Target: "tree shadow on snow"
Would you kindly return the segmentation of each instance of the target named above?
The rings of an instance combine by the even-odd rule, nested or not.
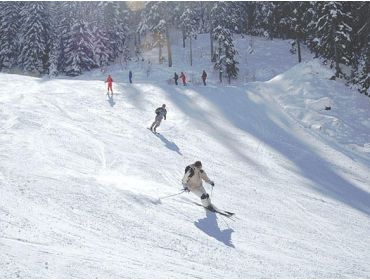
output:
[[[370,217],[370,193],[351,182],[335,170],[335,166],[324,158],[313,148],[296,136],[287,117],[279,111],[275,114],[268,105],[271,101],[259,93],[260,89],[253,85],[233,91],[233,98],[229,98],[224,90],[207,89],[199,93],[196,88],[191,88],[192,95],[187,94],[180,88],[174,88],[175,94],[167,94],[167,98],[171,100],[184,114],[201,121],[207,125],[207,129],[213,133],[217,133],[219,140],[243,161],[247,163],[249,168],[255,168],[259,173],[258,162],[235,143],[236,139],[231,137],[228,130],[225,130],[196,103],[197,99],[204,99],[214,106],[231,125],[256,138],[262,146],[268,146],[294,163],[296,169],[291,172],[299,173],[313,183],[309,187],[325,196],[330,197],[359,211]],[[254,156],[259,157],[259,146]],[[164,93],[169,88],[163,88]]]
[[[175,143],[170,141],[164,137],[164,136],[160,134],[156,134],[157,137],[164,143],[167,148],[179,154],[180,155],[182,155],[182,153],[181,153],[179,148]]]
[[[274,114],[268,106],[264,105],[270,103],[264,97],[258,94],[254,94],[255,89],[252,87],[245,89],[241,89],[239,93],[235,91],[231,100],[227,100],[227,96],[221,92],[215,92],[211,94],[203,94],[202,96],[215,105],[228,121],[234,126],[257,138],[262,144],[270,147],[293,162],[297,170],[292,171],[300,174],[312,182],[311,188],[321,193],[353,208],[365,214],[370,218],[370,193],[357,186],[336,172],[335,167],[318,153],[315,149],[311,147],[295,135],[295,131],[291,129],[291,125],[283,116],[283,114]],[[258,96],[258,100],[250,96]],[[233,102],[239,104],[237,107]]]
[[[201,219],[196,222],[194,222],[195,226],[201,230],[208,235],[212,237],[230,247],[235,248],[235,247],[232,243],[231,239],[231,235],[234,231],[234,230],[230,228],[222,230],[219,227],[216,214],[208,211],[206,211],[206,218]]]

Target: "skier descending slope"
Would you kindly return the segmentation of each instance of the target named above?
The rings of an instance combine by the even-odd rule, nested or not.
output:
[[[155,111],[156,115],[155,119],[150,128],[151,131],[155,133],[157,133],[156,130],[157,127],[159,127],[163,118],[166,120],[166,116],[167,112],[166,108],[166,104],[163,104],[162,107],[157,108]]]
[[[193,193],[201,198],[201,202],[203,206],[207,208],[211,206],[211,201],[208,194],[205,190],[203,186],[202,181],[203,180],[213,186],[215,185],[213,181],[209,179],[206,173],[202,168],[202,163],[199,161],[194,162],[196,163],[190,165],[185,168],[185,174],[182,180],[182,183],[185,190]]]
[[[106,79],[105,83],[108,83],[108,89],[107,94],[109,97],[109,89],[111,92],[113,98],[113,93],[112,86],[113,80],[111,76],[112,75],[108,75],[107,80]]]
[[[235,214],[228,211],[222,210],[214,206],[211,202],[209,195],[205,190],[202,184],[202,180],[208,183],[213,187],[215,185],[213,181],[209,179],[206,173],[202,168],[202,163],[199,161],[194,162],[196,163],[190,165],[185,168],[185,174],[182,180],[182,183],[185,191],[191,192],[198,196],[201,200],[201,204],[195,203],[197,205],[202,206],[208,210],[230,218]]]

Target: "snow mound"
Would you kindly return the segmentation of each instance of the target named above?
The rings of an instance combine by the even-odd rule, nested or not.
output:
[[[370,109],[370,103],[368,99],[345,86],[343,81],[333,81],[329,79],[334,75],[333,71],[322,65],[319,60],[312,60],[295,66],[286,72],[275,77],[268,82],[271,86],[270,92],[285,111],[304,127],[310,128],[326,138],[326,139],[350,148],[349,150],[355,150],[368,154],[368,150],[364,148],[370,140],[370,124],[368,116]]]

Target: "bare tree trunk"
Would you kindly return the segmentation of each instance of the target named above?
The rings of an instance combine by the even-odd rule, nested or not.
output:
[[[159,40],[159,64],[162,64],[162,44]]]
[[[340,73],[339,60],[337,48],[337,44],[335,41],[334,45],[334,49],[335,61],[335,66],[336,72],[335,76],[338,78]]]
[[[302,60],[301,57],[301,53],[300,40],[297,38],[296,42],[297,40],[297,46],[298,56],[298,60],[300,64]]]
[[[190,64],[192,67],[192,59],[193,61],[192,54],[192,36],[190,36]]]
[[[185,48],[185,39],[186,41],[185,27],[182,27],[182,36],[183,44],[183,48]]]
[[[168,58],[168,66],[171,67],[172,67],[172,53],[170,41],[169,30],[168,25],[166,25],[166,38],[167,42]]]
[[[211,62],[215,62],[214,54],[213,39],[213,28],[211,23],[210,30],[210,37],[211,53]]]

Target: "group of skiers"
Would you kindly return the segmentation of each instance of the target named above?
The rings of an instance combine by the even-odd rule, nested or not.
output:
[[[182,80],[183,86],[186,86],[187,85],[186,81],[186,77],[184,73],[182,72],[181,72],[179,77],[175,71],[174,76],[173,78],[175,82],[175,85],[178,85],[178,79],[180,78]],[[206,86],[206,84],[207,74],[205,70],[203,70],[203,72],[201,76],[204,86]]]
[[[203,186],[203,180],[208,183],[213,187],[215,185],[213,181],[209,179],[206,173],[202,168],[202,164],[199,160],[194,163],[190,165],[185,168],[185,174],[182,180],[183,190],[187,192],[191,192],[198,196],[201,200],[202,205],[205,207],[211,207],[211,201],[209,195]],[[157,134],[156,130],[160,125],[163,119],[166,120],[167,114],[166,104],[161,105],[163,106],[157,108],[155,111],[156,116],[154,121],[149,129],[153,132]],[[108,84],[108,97],[110,91],[113,98],[113,91],[112,87],[113,79],[109,74],[105,82]],[[184,85],[186,85],[186,80],[185,76],[182,71],[180,77],[182,80]],[[207,77],[206,71],[203,71],[202,80],[203,78],[204,85],[206,85],[205,81]],[[130,70],[129,75],[129,80],[132,84],[132,73]],[[178,76],[175,80],[176,86],[177,84]],[[175,78],[177,75],[175,72]]]
[[[180,78],[184,86],[188,85],[187,84],[186,77],[184,73],[185,72],[181,72],[179,77],[175,71],[174,75],[173,79],[174,79],[176,85],[178,85],[178,79]],[[105,82],[108,84],[108,90],[107,95],[108,93],[108,96],[110,91],[113,98],[113,91],[112,86],[113,80],[110,74],[108,76]],[[203,72],[201,76],[204,86],[206,86],[207,73],[204,69]],[[132,82],[133,74],[131,70],[129,70],[129,83],[132,84]]]

